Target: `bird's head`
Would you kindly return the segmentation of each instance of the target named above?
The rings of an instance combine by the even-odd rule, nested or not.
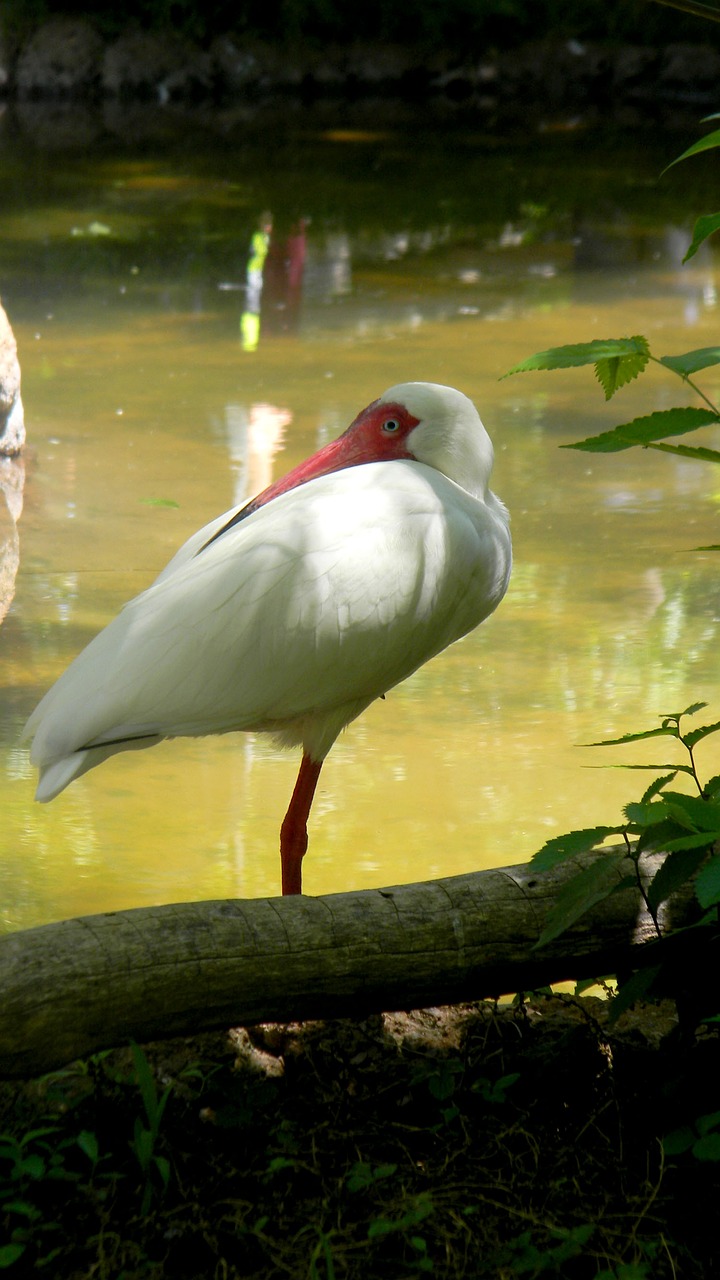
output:
[[[493,463],[493,446],[474,405],[468,397],[454,388],[432,383],[417,382],[397,385],[388,389],[375,404],[382,417],[389,410],[402,410],[414,424],[404,435],[405,455],[434,468],[476,496],[483,496],[487,490]]]
[[[482,497],[487,491],[493,460],[492,444],[473,404],[464,394],[452,388],[433,383],[416,382],[395,385],[361,411],[342,435],[325,446],[259,495],[244,509],[247,514],[279,495],[320,476],[361,464],[401,459],[418,461],[434,468],[474,495]]]

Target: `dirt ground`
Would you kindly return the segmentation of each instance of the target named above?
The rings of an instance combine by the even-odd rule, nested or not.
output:
[[[331,1280],[416,1277],[599,1277],[618,1280],[709,1277],[720,1273],[716,1226],[720,1163],[693,1153],[698,1119],[717,1110],[720,1043],[714,1031],[687,1038],[677,1028],[673,1006],[647,1007],[610,1027],[604,1000],[554,995],[514,1007],[488,1003],[324,1023],[274,1025],[106,1053],[36,1081],[0,1085],[0,1267],[9,1277],[48,1276],[71,1280],[225,1280],[285,1277]],[[661,1139],[679,1130],[686,1135],[681,1154],[665,1155]]]

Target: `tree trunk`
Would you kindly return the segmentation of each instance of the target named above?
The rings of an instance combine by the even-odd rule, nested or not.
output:
[[[36,1075],[103,1048],[244,1024],[361,1015],[491,997],[567,979],[599,976],[644,963],[639,952],[655,932],[638,889],[617,890],[560,937],[540,950],[532,950],[559,890],[593,855],[542,874],[522,865],[390,888],[324,896],[196,902],[116,912],[68,920],[0,937],[0,1076]],[[643,876],[649,878],[660,863],[644,859]],[[682,923],[688,908],[679,904],[674,923]],[[617,870],[618,881],[632,868],[629,861]]]

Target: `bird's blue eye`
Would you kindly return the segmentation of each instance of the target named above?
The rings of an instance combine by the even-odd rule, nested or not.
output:
[[[390,434],[394,433],[400,428],[400,424],[398,420],[394,418],[389,418],[383,422],[382,427],[383,432]]]

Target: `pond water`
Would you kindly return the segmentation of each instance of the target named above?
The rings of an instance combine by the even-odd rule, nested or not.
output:
[[[717,558],[695,548],[718,542],[716,468],[650,451],[594,456],[557,447],[656,408],[692,401],[670,374],[656,369],[606,404],[590,370],[499,377],[531,352],[567,342],[645,332],[657,356],[717,343],[716,273],[709,248],[681,267],[696,204],[687,209],[686,176],[657,177],[687,139],[601,138],[572,129],[519,138],[486,135],[469,127],[343,126],[308,109],[283,121],[206,135],[170,128],[159,140],[120,144],[106,132],[85,149],[43,150],[8,115],[0,123],[0,291],[18,338],[28,433],[22,512],[15,524],[3,509],[5,616],[0,631],[2,719],[0,723],[2,928],[15,929],[76,914],[188,899],[275,894],[279,889],[278,833],[299,760],[250,735],[165,743],[149,752],[116,756],[44,807],[33,802],[35,779],[18,735],[34,704],[77,652],[159,569],[192,530],[278,476],[348,424],[358,410],[394,382],[421,379],[456,385],[475,400],[497,449],[493,486],[511,510],[516,565],[508,595],[493,618],[366,712],[340,739],[325,765],[312,819],[304,887],[311,894],[383,885],[526,861],[551,835],[618,819],[622,804],[638,797],[651,775],[597,766],[673,757],[669,747],[590,750],[583,743],[656,724],[656,716],[705,699],[708,719],[720,719]],[[294,281],[267,262],[258,323],[244,293],[250,238],[264,211],[272,211],[274,244],[301,237]],[[720,770],[712,739],[699,759],[707,775]],[[720,375],[713,369],[700,379],[711,397],[720,395]]]

